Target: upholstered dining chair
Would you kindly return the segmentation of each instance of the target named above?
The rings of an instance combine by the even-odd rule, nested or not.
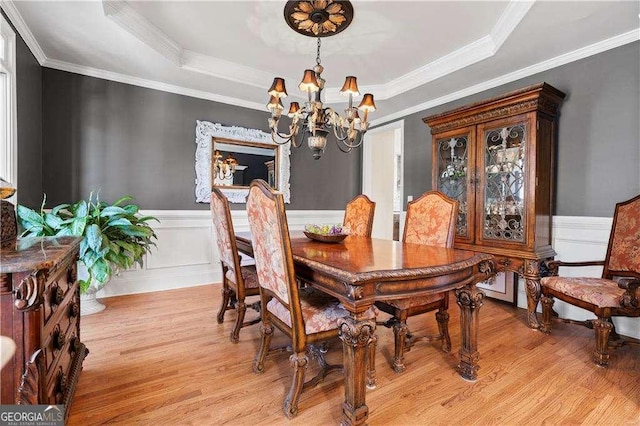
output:
[[[604,261],[573,262],[551,261],[546,263],[552,276],[545,277],[541,281],[543,319],[541,327],[542,332],[550,333],[552,322],[554,298],[590,311],[598,318],[593,320],[568,322],[577,322],[595,330],[596,345],[593,354],[593,360],[598,366],[607,367],[611,355],[610,350],[612,346],[620,346],[633,341],[625,341],[614,345],[612,341],[618,337],[611,318],[615,316],[640,317],[640,194],[632,199],[616,204],[608,246]],[[603,265],[602,278],[558,277],[558,267],[589,266]]]
[[[260,308],[259,302],[250,305],[246,304],[245,299],[250,296],[259,296],[259,290],[255,265],[242,266],[240,262],[228,200],[220,190],[213,187],[210,204],[212,217],[222,269],[223,282],[222,287],[222,300],[220,309],[217,315],[217,320],[219,324],[223,323],[226,311],[235,309],[237,314],[235,324],[231,332],[230,340],[236,344],[239,340],[239,332],[242,327],[258,323],[260,319],[244,322],[247,305],[259,312]]]
[[[376,302],[376,306],[381,310],[394,316],[383,325],[393,327],[395,348],[392,366],[395,371],[399,373],[405,370],[404,359],[404,352],[410,349],[413,344],[419,340],[431,341],[442,340],[442,348],[443,352],[450,352],[451,342],[448,330],[449,315],[448,311],[449,296],[448,291],[432,295],[380,302]],[[437,191],[430,191],[425,193],[417,199],[408,203],[403,236],[403,242],[445,247],[453,247],[456,221],[458,210],[458,202]],[[410,333],[407,323],[409,317],[425,313],[437,309],[436,317],[439,333],[434,336],[415,337]]]
[[[362,194],[357,196],[347,203],[343,222],[343,226],[349,229],[349,234],[356,236],[371,237],[376,202],[371,201],[366,195]]]
[[[269,352],[274,326],[291,338],[293,353],[290,358],[293,375],[291,387],[283,403],[283,411],[289,419],[297,414],[300,395],[302,390],[316,385],[332,370],[341,369],[341,366],[332,366],[325,363],[322,354],[315,345],[338,336],[338,323],[341,318],[349,315],[348,311],[334,298],[312,289],[299,289],[296,280],[288,227],[282,194],[273,190],[263,180],[254,180],[251,184],[247,201],[247,210],[258,277],[262,306],[261,345],[253,365],[254,372],[262,374],[266,357]],[[322,368],[316,377],[305,383],[305,373],[310,355],[317,358]],[[369,319],[375,319],[376,311],[373,306],[363,315]],[[370,355],[369,366],[373,365],[374,361]]]

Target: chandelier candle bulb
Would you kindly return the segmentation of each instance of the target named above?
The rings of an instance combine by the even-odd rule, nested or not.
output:
[[[362,145],[363,137],[369,127],[368,113],[376,110],[373,95],[369,93],[365,94],[358,108],[353,106],[353,97],[360,94],[356,76],[347,76],[339,93],[348,96],[348,106],[343,117],[330,107],[326,107],[322,101],[322,92],[325,87],[325,81],[321,75],[324,70],[320,59],[321,38],[335,35],[348,27],[353,20],[353,7],[350,1],[334,1],[312,2],[299,0],[286,2],[284,12],[286,22],[295,31],[306,36],[317,38],[317,47],[316,64],[310,69],[306,69],[298,86],[301,91],[307,93],[308,101],[302,107],[296,102],[291,102],[287,116],[292,119],[288,135],[278,131],[278,122],[284,108],[280,99],[287,96],[284,79],[280,77],[275,78],[268,92],[271,97],[267,106],[272,115],[268,120],[273,142],[280,145],[290,143],[294,147],[300,147],[304,138],[312,151],[314,159],[319,159],[324,151],[330,130],[333,130],[338,148],[345,153]],[[358,113],[358,109],[364,112],[362,119]]]

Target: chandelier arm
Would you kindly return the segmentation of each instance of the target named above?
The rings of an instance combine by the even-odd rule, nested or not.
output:
[[[284,145],[292,141],[294,134],[284,135],[276,131],[271,131],[272,141],[278,145]],[[280,140],[277,139],[280,138]]]
[[[354,147],[349,146],[349,145],[342,143],[337,140],[336,139],[336,144],[340,150],[341,151],[345,153],[347,153],[351,151]],[[344,144],[344,148],[343,145]]]
[[[356,137],[352,140],[355,142],[348,142],[344,140],[339,141],[341,142],[350,149],[359,147],[362,145],[363,141],[363,133],[360,131],[356,131],[357,133]]]

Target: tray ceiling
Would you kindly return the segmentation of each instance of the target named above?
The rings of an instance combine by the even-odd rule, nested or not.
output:
[[[356,75],[362,92],[374,92],[379,109],[372,118],[378,121],[439,104],[640,39],[638,24],[640,2],[555,2],[354,1],[354,20],[350,27],[338,35],[323,39],[321,52],[327,83],[326,100],[331,103],[343,102],[337,91],[347,75]],[[2,0],[1,4],[43,66],[264,110],[267,99],[266,91],[274,76],[286,77],[290,95],[301,97],[296,87],[304,69],[315,64],[315,39],[300,35],[290,29],[282,17],[284,1],[42,1],[13,2]]]

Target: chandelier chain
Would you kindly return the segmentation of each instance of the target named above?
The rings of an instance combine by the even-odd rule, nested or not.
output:
[[[316,64],[319,65],[321,64],[320,51],[321,43],[321,39],[319,36],[317,39],[317,49]]]

